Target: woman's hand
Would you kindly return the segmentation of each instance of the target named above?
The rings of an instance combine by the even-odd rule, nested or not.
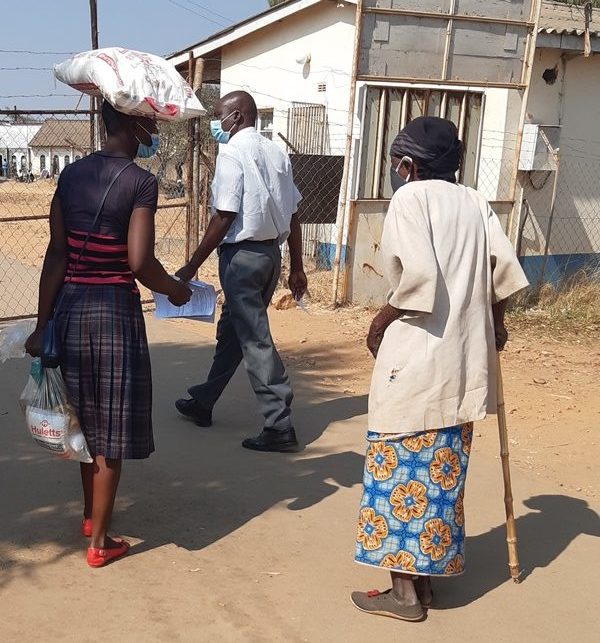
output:
[[[172,291],[168,298],[171,303],[176,306],[182,306],[189,302],[191,298],[192,294],[192,290],[185,284],[177,280],[173,280],[174,282],[173,290]]]
[[[42,330],[35,330],[28,338],[25,343],[25,349],[27,353],[31,356],[35,358],[40,356],[41,352],[41,348],[43,332]]]
[[[383,340],[386,331],[390,324],[397,320],[402,315],[402,311],[395,308],[388,304],[382,309],[374,319],[371,325],[367,338],[367,346],[372,355],[376,358],[381,344]]]
[[[385,333],[385,328],[382,328],[378,322],[377,324],[377,318],[372,322],[367,338],[367,345],[368,349],[374,358],[376,358]]]
[[[503,320],[495,322],[495,337],[496,347],[497,351],[503,351],[508,339],[508,333],[504,324]]]
[[[504,300],[493,304],[492,308],[494,324],[495,340],[497,352],[503,350],[508,339],[508,333],[504,324],[505,314],[508,302],[508,300]]]

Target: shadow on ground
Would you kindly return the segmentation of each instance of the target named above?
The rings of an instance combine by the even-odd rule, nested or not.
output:
[[[527,577],[537,569],[549,566],[556,560],[575,538],[581,535],[600,537],[600,517],[582,499],[561,495],[539,495],[524,501],[524,505],[533,511],[516,518],[520,563],[522,571],[519,581],[526,582]],[[504,523],[485,533],[467,538],[466,547],[467,561],[465,573],[454,581],[442,579],[435,585],[436,609],[450,609],[470,604],[507,581],[509,576],[507,566],[506,531]]]
[[[114,520],[114,531],[143,541],[132,549],[132,556],[171,543],[194,552],[213,544],[281,502],[288,510],[299,511],[319,503],[342,487],[351,487],[362,480],[363,455],[353,451],[321,446],[318,441],[329,425],[366,413],[366,397],[345,397],[323,383],[323,374],[346,376],[339,366],[343,346],[311,350],[310,358],[319,368],[292,371],[296,394],[294,422],[306,449],[300,454],[261,454],[243,450],[239,444],[244,437],[258,433],[261,425],[252,393],[243,369],[236,375],[215,413],[216,423],[212,429],[201,429],[176,415],[172,402],[204,375],[212,357],[212,346],[183,344],[153,345],[156,453],[147,461],[126,463]],[[25,380],[26,362],[12,362],[0,370],[0,417],[3,449],[0,458],[1,519],[0,526],[0,589],[17,576],[41,574],[45,566],[76,552],[82,552],[86,544],[77,531],[82,510],[77,465],[53,460],[35,446],[26,434],[16,401]],[[600,517],[582,500],[566,496],[535,496],[524,503],[532,511],[516,519],[524,578],[538,568],[550,565],[579,534],[600,535]],[[457,581],[440,581],[436,587],[438,608],[449,609],[469,604],[507,581],[505,527],[501,525],[485,533],[467,539],[468,571]]]
[[[318,383],[315,371],[292,371],[296,395],[294,417],[300,441],[308,447],[299,454],[261,454],[241,449],[241,439],[260,432],[261,420],[243,367],[236,375],[215,412],[215,427],[203,430],[177,415],[172,403],[196,380],[201,380],[213,356],[211,345],[158,344],[152,347],[156,452],[148,461],[126,461],[113,523],[114,531],[143,541],[132,549],[132,555],[171,543],[190,550],[199,550],[228,535],[278,503],[284,503],[289,510],[302,510],[322,501],[342,487],[350,487],[362,479],[363,456],[351,451],[332,453],[313,444],[331,423],[366,413],[366,397],[342,397]],[[4,448],[0,460],[2,503],[0,531],[0,588],[18,575],[39,573],[46,565],[86,547],[78,532],[82,508],[77,464],[54,461],[29,440],[16,403],[26,377],[26,362],[11,362],[0,373],[3,383],[0,395],[0,410]],[[330,346],[310,358],[319,364],[319,373],[336,371],[339,353]]]

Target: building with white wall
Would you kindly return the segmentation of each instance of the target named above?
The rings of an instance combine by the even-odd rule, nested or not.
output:
[[[520,177],[522,207],[519,218],[520,235],[518,241],[524,267],[531,281],[555,281],[584,267],[600,265],[600,9],[593,9],[586,36],[585,7],[546,2],[543,6],[527,109],[529,122],[543,126],[553,147],[558,148],[558,169],[548,170],[553,164],[540,164],[538,169],[520,171]],[[556,187],[554,209],[551,201]],[[544,259],[546,249],[549,257]]]
[[[204,83],[220,83],[222,95],[235,90],[246,90],[254,96],[260,111],[259,127],[266,135],[284,144],[279,134],[286,136],[291,130],[291,121],[303,106],[321,106],[327,135],[321,149],[331,154],[342,154],[344,150],[354,33],[355,2],[351,0],[295,0],[269,10],[231,27],[168,57],[185,75],[189,52],[193,53],[194,58],[204,60]],[[320,142],[310,141],[313,145],[321,147]],[[302,141],[309,148],[309,141]]]
[[[246,90],[255,98],[259,111],[258,128],[261,133],[282,145],[288,152],[309,155],[344,156],[354,35],[355,0],[287,0],[289,1],[231,27],[168,57],[185,76],[190,53],[203,64],[203,83],[219,83],[221,95],[237,90]],[[331,212],[331,193],[337,200],[341,167],[344,163],[340,157],[340,168],[335,167],[318,188],[328,206],[321,219],[317,208],[313,208],[309,218],[312,223],[303,225],[305,251],[326,267],[330,266],[335,252],[335,212]]]
[[[348,115],[350,80],[355,33],[354,27],[356,4],[353,0],[290,0],[169,56],[185,76],[189,56],[203,60],[204,82],[220,83],[222,94],[238,89],[248,90],[256,99],[260,113],[258,126],[261,132],[293,150],[311,154],[344,154]],[[389,147],[398,130],[414,116],[435,115],[453,119],[467,148],[460,180],[477,188],[488,198],[508,228],[515,197],[528,195],[525,187],[518,196],[513,188],[522,96],[515,90],[496,88],[384,82],[358,82],[357,87],[358,102],[354,120],[349,207],[356,209],[345,218],[360,221],[348,243],[352,246],[352,278],[349,285],[349,297],[364,303],[380,303],[387,289],[378,258],[381,229],[391,193],[389,178]],[[600,90],[600,57],[583,57],[584,42],[587,38],[592,55],[600,50],[599,34],[585,27],[581,9],[544,1],[528,106],[534,120],[561,125],[573,151],[567,165],[574,168],[575,155],[593,163],[596,145],[599,102],[595,97]],[[590,241],[600,216],[600,196],[594,192],[600,184],[597,173],[590,166],[588,183],[578,174],[582,187],[561,219],[577,222],[558,224],[571,230],[572,245],[560,245],[557,233],[550,248],[551,253],[598,252],[597,246]],[[524,236],[525,255],[543,255],[543,206],[538,205],[537,245]],[[320,228],[318,242],[330,256],[337,232],[333,224]],[[561,81],[550,86],[541,78],[548,66],[552,67],[558,63]],[[561,168],[563,192],[574,183],[568,169]],[[584,213],[594,208],[594,220],[587,226]],[[515,240],[521,222],[520,218],[511,226]],[[529,177],[521,172],[518,179],[521,186]],[[309,119],[312,130],[302,126]]]
[[[0,124],[0,177],[13,178],[28,171],[32,163],[32,159],[31,150],[29,146],[30,142],[40,129],[40,125],[32,124],[21,124],[5,121]]]
[[[90,144],[89,121],[72,119],[73,120],[65,120],[50,118],[45,121],[30,141],[29,146],[31,153],[31,165],[34,175],[39,176],[46,172],[51,176],[59,175],[64,167],[90,153]]]

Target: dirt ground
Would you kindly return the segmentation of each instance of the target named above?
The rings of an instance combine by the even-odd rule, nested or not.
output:
[[[154,367],[156,453],[148,461],[126,463],[113,528],[135,544],[129,557],[104,569],[90,570],[84,563],[85,541],[77,534],[81,512],[77,466],[49,459],[27,437],[15,402],[27,376],[25,359],[0,366],[2,521],[0,525],[0,641],[111,641],[354,642],[416,638],[426,642],[459,635],[462,641],[596,641],[598,580],[600,517],[598,368],[600,364],[600,341],[590,337],[543,337],[527,323],[515,328],[503,361],[523,583],[517,586],[507,579],[503,506],[497,430],[493,417],[477,425],[467,487],[467,571],[461,578],[436,583],[436,606],[423,624],[407,624],[362,614],[349,605],[350,590],[388,587],[387,574],[352,564],[363,461],[367,395],[372,361],[364,346],[364,335],[372,313],[361,309],[322,311],[313,306],[310,316],[299,310],[271,311],[273,331],[295,383],[295,424],[305,450],[293,455],[249,453],[240,447],[241,438],[257,433],[261,425],[245,372],[238,373],[217,409],[215,427],[202,430],[178,417],[171,403],[206,372],[212,357],[214,327],[192,322],[148,322]]]

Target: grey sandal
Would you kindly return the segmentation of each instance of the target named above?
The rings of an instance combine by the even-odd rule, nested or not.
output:
[[[381,593],[377,590],[372,590],[368,592],[353,592],[351,595],[352,602],[357,609],[366,613],[394,618],[407,621],[421,621],[425,616],[425,612],[420,603],[413,605],[404,605],[397,600],[393,595],[391,589]]]

